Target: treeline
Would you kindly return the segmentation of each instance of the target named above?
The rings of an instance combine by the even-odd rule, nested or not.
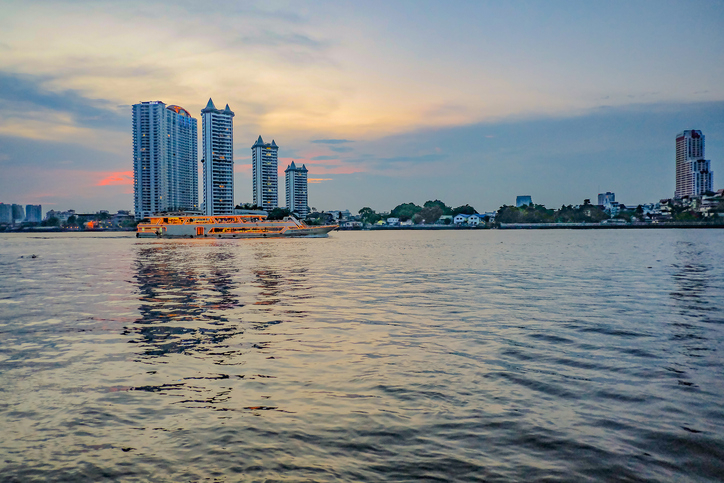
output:
[[[608,214],[596,205],[587,202],[582,205],[575,207],[571,205],[563,205],[559,210],[549,209],[542,205],[535,204],[518,207],[505,205],[498,210],[496,218],[496,223],[597,223],[611,217]]]
[[[362,208],[359,213],[362,222],[372,224],[389,217],[399,218],[401,222],[412,220],[413,223],[418,224],[423,223],[428,224],[432,224],[436,222],[444,215],[448,215],[454,217],[459,214],[466,214],[470,215],[478,212],[473,207],[467,204],[453,208],[448,206],[443,202],[439,200],[429,200],[421,206],[411,203],[404,203],[396,206],[393,210],[388,213],[384,212],[378,213],[374,210],[368,207]]]

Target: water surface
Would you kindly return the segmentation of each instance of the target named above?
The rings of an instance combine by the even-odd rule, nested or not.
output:
[[[0,481],[537,481],[720,481],[724,472],[724,239],[720,230],[653,230],[548,231],[339,232],[325,239],[273,240],[139,240],[123,234],[0,235]]]

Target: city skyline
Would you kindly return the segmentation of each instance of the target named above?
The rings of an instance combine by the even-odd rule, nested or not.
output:
[[[198,114],[211,96],[235,107],[233,202],[252,202],[252,162],[248,147],[257,133],[270,133],[284,147],[279,166],[295,161],[311,170],[315,207],[356,211],[367,204],[378,210],[404,202],[441,198],[452,204],[470,203],[482,210],[494,210],[521,192],[548,206],[574,203],[610,190],[624,203],[637,204],[674,196],[675,162],[671,139],[684,130],[699,129],[707,136],[707,157],[715,174],[724,172],[724,34],[719,27],[724,21],[719,2],[701,1],[693,11],[686,2],[617,2],[604,6],[559,1],[494,4],[461,2],[375,3],[353,5],[329,3],[220,3],[210,10],[191,3],[131,2],[122,4],[48,1],[40,12],[25,4],[3,5],[0,27],[0,195],[5,199],[57,209],[133,209],[130,106],[142,99],[163,99]],[[680,30],[682,10],[696,17],[696,30]],[[696,75],[679,68],[683,59],[696,68]],[[384,6],[385,22],[379,22],[378,12]],[[713,189],[723,187],[715,176]]]

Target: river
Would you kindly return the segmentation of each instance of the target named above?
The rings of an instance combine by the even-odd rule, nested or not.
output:
[[[678,230],[366,232],[335,232],[323,239],[233,240],[140,240],[125,234],[0,234],[0,481],[721,481],[724,467],[724,243],[721,230]]]

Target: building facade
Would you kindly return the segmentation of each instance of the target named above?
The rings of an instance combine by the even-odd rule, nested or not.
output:
[[[9,224],[13,222],[12,213],[12,205],[8,204],[0,203],[0,223]]]
[[[599,193],[598,196],[598,205],[603,206],[612,204],[615,200],[615,193],[611,192],[607,192],[605,193]]]
[[[228,103],[223,110],[216,109],[211,97],[202,112],[203,146],[203,188],[204,210],[205,215],[232,214],[234,209],[233,192],[233,166],[233,120],[234,114],[230,109]]]
[[[695,197],[700,196],[708,191],[712,191],[713,179],[713,173],[710,166],[710,161],[705,159],[705,137],[700,130],[685,130],[677,135],[676,140],[676,185],[674,199],[680,199],[687,197]]]
[[[531,205],[533,204],[531,195],[520,195],[516,197],[516,207],[520,207],[526,205]]]
[[[26,205],[25,211],[26,209],[25,221],[32,223],[40,223],[42,220],[42,209],[41,205]]]
[[[133,105],[134,192],[135,218],[140,219],[165,211],[198,211],[198,176],[197,121],[183,108],[173,105],[166,106],[162,101],[149,101]]]
[[[308,183],[307,181],[308,171],[303,163],[301,168],[296,167],[294,161],[285,169],[286,181],[286,201],[287,209],[293,213],[296,213],[300,217],[305,219],[308,214]]]
[[[271,143],[265,143],[260,135],[255,144],[251,147],[252,151],[253,191],[253,203],[262,209],[268,211],[278,207],[278,147],[273,139]]]

